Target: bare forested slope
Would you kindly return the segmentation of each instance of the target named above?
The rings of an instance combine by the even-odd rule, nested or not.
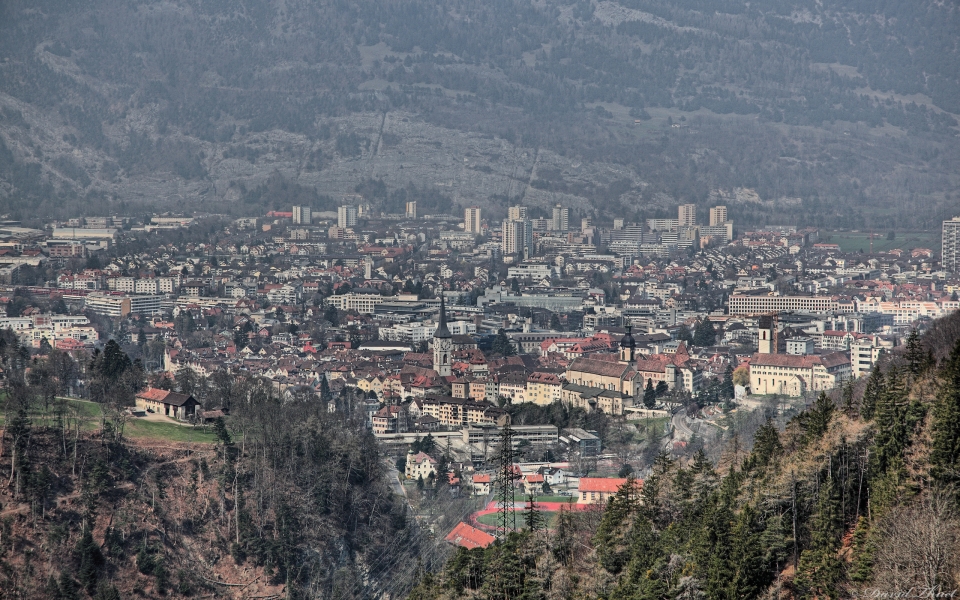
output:
[[[534,207],[562,201],[585,214],[654,215],[679,201],[730,203],[733,218],[759,224],[771,218],[856,226],[930,226],[956,206],[958,152],[956,116],[960,111],[959,17],[956,3],[783,0],[759,3],[734,0],[454,1],[305,0],[232,2],[225,0],[38,2],[15,0],[0,5],[0,209],[18,216],[38,201],[51,212],[112,211],[143,203],[190,209],[201,204],[240,211],[299,200],[324,209],[357,190],[386,210],[395,210],[410,195],[423,197],[426,211],[475,202],[496,210],[519,198]],[[299,193],[254,193],[271,176]]]

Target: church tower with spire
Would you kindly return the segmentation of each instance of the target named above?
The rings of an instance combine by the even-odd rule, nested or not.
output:
[[[620,362],[629,364],[634,363],[636,356],[636,342],[632,335],[632,325],[628,324],[626,327],[626,332],[620,342]]]
[[[452,375],[452,336],[447,326],[444,297],[441,292],[440,318],[439,324],[433,336],[433,369],[442,377],[447,377]]]

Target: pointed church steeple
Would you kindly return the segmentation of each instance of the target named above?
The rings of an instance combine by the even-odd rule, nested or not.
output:
[[[452,340],[452,336],[447,326],[444,297],[441,294],[440,321],[433,338],[434,370],[442,377],[449,377],[452,373],[452,353],[453,349]]]
[[[441,300],[439,324],[434,334],[434,338],[448,338],[452,337],[447,325],[444,298],[441,291]]]

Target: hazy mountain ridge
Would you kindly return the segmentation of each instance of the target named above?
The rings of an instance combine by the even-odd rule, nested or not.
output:
[[[656,194],[702,202],[716,189],[753,188],[766,200],[800,197],[804,203],[789,210],[791,218],[857,220],[867,208],[877,224],[929,225],[955,200],[942,192],[956,186],[958,158],[954,113],[960,112],[956,7],[937,3],[775,2],[755,6],[734,0],[585,2],[438,2],[426,0],[384,5],[374,1],[307,3],[196,1],[134,4],[100,0],[74,7],[62,2],[10,3],[0,10],[0,191],[6,211],[39,199],[53,210],[91,203],[109,209],[108,199],[189,207],[201,199],[235,201],[274,172],[330,196],[351,192],[364,180],[381,178],[391,190],[410,184],[433,189],[456,203],[495,206],[521,195],[534,206],[559,201],[575,206],[614,203],[652,216]],[[734,218],[763,219],[752,207],[732,210]],[[536,164],[546,158],[550,177],[538,178]],[[836,215],[823,214],[822,205],[838,206]],[[598,174],[627,171],[613,181]]]

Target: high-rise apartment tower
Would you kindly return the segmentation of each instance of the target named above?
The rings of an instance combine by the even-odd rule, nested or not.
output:
[[[481,211],[480,207],[468,207],[465,209],[464,228],[465,232],[477,234],[481,234]]]
[[[358,214],[357,207],[352,205],[341,205],[338,209],[338,226],[342,228],[355,227],[357,224],[357,218]]]
[[[717,206],[710,209],[709,226],[716,226],[724,224],[727,220],[727,206]]]
[[[306,206],[293,206],[292,210],[293,216],[292,220],[294,224],[304,224],[308,225],[311,224],[312,215],[311,214],[311,208]]]
[[[951,272],[960,272],[960,216],[957,216],[943,222],[942,235],[942,265],[945,270]]]

